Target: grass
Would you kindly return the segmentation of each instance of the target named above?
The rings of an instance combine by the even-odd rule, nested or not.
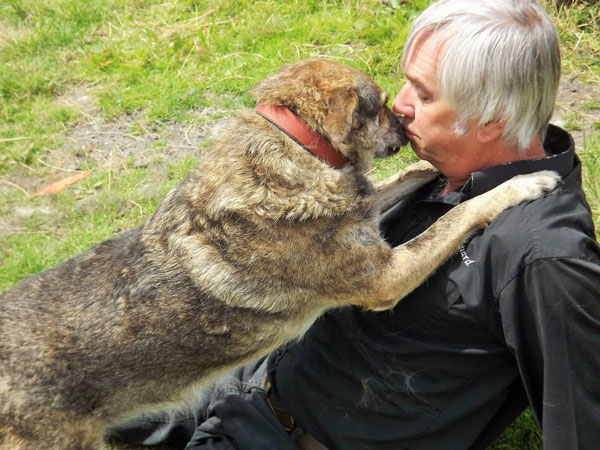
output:
[[[182,179],[201,155],[206,142],[201,139],[191,142],[200,149],[170,153],[170,141],[164,137],[167,130],[197,131],[253,103],[246,91],[286,62],[323,55],[367,70],[391,96],[400,89],[403,80],[399,59],[409,23],[429,2],[425,0],[328,0],[253,0],[175,0],[168,2],[138,0],[10,0],[0,4],[0,252],[0,291],[7,289],[24,276],[55,265],[120,230],[136,227],[151,214],[169,188]],[[600,81],[600,4],[591,7],[582,3],[557,11],[549,0],[546,4],[558,24],[563,44],[565,78],[576,77],[589,90]],[[592,91],[579,103],[565,105],[565,126],[578,134],[578,150],[584,164],[585,186],[597,225],[600,221],[600,128],[598,91]],[[541,449],[539,432],[529,411],[493,445],[493,449]],[[45,183],[91,167],[93,175],[54,197],[30,197],[31,192]],[[377,163],[376,178],[392,173],[415,157],[406,149],[397,158]],[[136,153],[127,149],[138,143],[143,151]],[[87,133],[96,133],[91,141],[82,138]]]

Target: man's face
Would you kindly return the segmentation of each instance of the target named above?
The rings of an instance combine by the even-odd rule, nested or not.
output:
[[[413,149],[419,157],[432,163],[447,177],[466,180],[472,171],[477,169],[478,154],[477,142],[473,135],[471,123],[462,132],[457,132],[456,127],[459,121],[459,117],[452,107],[442,99],[436,76],[436,69],[440,51],[443,51],[443,45],[438,46],[436,40],[426,33],[418,36],[407,57],[404,69],[407,81],[394,100],[393,111],[404,116],[405,131]]]

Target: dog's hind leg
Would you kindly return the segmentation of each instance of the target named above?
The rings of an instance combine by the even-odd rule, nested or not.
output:
[[[0,450],[37,450],[42,449],[59,450],[60,447],[47,440],[43,440],[32,437],[32,436],[18,431],[14,428],[10,426],[2,426],[0,429]]]
[[[401,199],[412,193],[439,175],[438,170],[430,163],[423,160],[410,165],[388,178],[376,184],[375,186],[377,194],[377,204],[381,211],[385,211]]]
[[[14,415],[9,425],[4,422],[0,425],[0,450],[100,450],[102,443],[102,432],[100,428],[92,426],[84,421],[75,423],[62,420],[61,414],[48,416],[43,420],[38,421],[34,424],[21,421],[16,422]]]
[[[0,450],[38,450],[42,449],[47,450],[98,450],[102,448],[100,442],[83,442],[78,439],[61,439],[57,442],[53,442],[49,436],[48,439],[25,437],[4,430],[0,430]]]

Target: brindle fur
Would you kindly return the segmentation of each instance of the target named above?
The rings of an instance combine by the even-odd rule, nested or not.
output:
[[[381,239],[378,228],[378,204],[388,205],[434,177],[436,172],[426,163],[418,163],[374,188],[364,175],[375,155],[383,157],[405,142],[400,123],[385,105],[387,98],[369,77],[348,66],[316,59],[287,66],[253,90],[258,101],[287,106],[346,155],[349,162],[342,170],[333,169],[306,151],[252,110],[239,115],[214,138],[209,153],[190,176],[170,193],[152,217],[140,227],[103,242],[63,264],[26,279],[0,298],[0,450],[98,449],[107,426],[139,412],[171,404],[225,370],[266,353],[289,340],[301,335],[326,308],[353,304],[376,311],[392,307],[446,260],[472,232],[488,223],[504,209],[553,189],[557,178],[547,174],[522,178],[455,208],[428,231],[405,246],[392,249]]]

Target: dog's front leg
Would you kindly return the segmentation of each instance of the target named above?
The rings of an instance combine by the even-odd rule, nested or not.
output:
[[[524,201],[533,200],[554,189],[560,183],[560,177],[554,172],[545,171],[532,174],[517,176],[486,193],[476,197],[453,208],[419,236],[392,250],[391,263],[382,269],[373,286],[373,296],[366,296],[359,304],[373,310],[383,310],[391,308],[401,299],[421,284],[431,274],[454,254],[465,240],[477,230],[489,224],[503,211]]]
[[[401,199],[412,193],[439,175],[438,171],[433,165],[426,161],[422,160],[418,162],[410,165],[388,178],[376,184],[377,202],[380,211],[384,211],[393,205]]]

